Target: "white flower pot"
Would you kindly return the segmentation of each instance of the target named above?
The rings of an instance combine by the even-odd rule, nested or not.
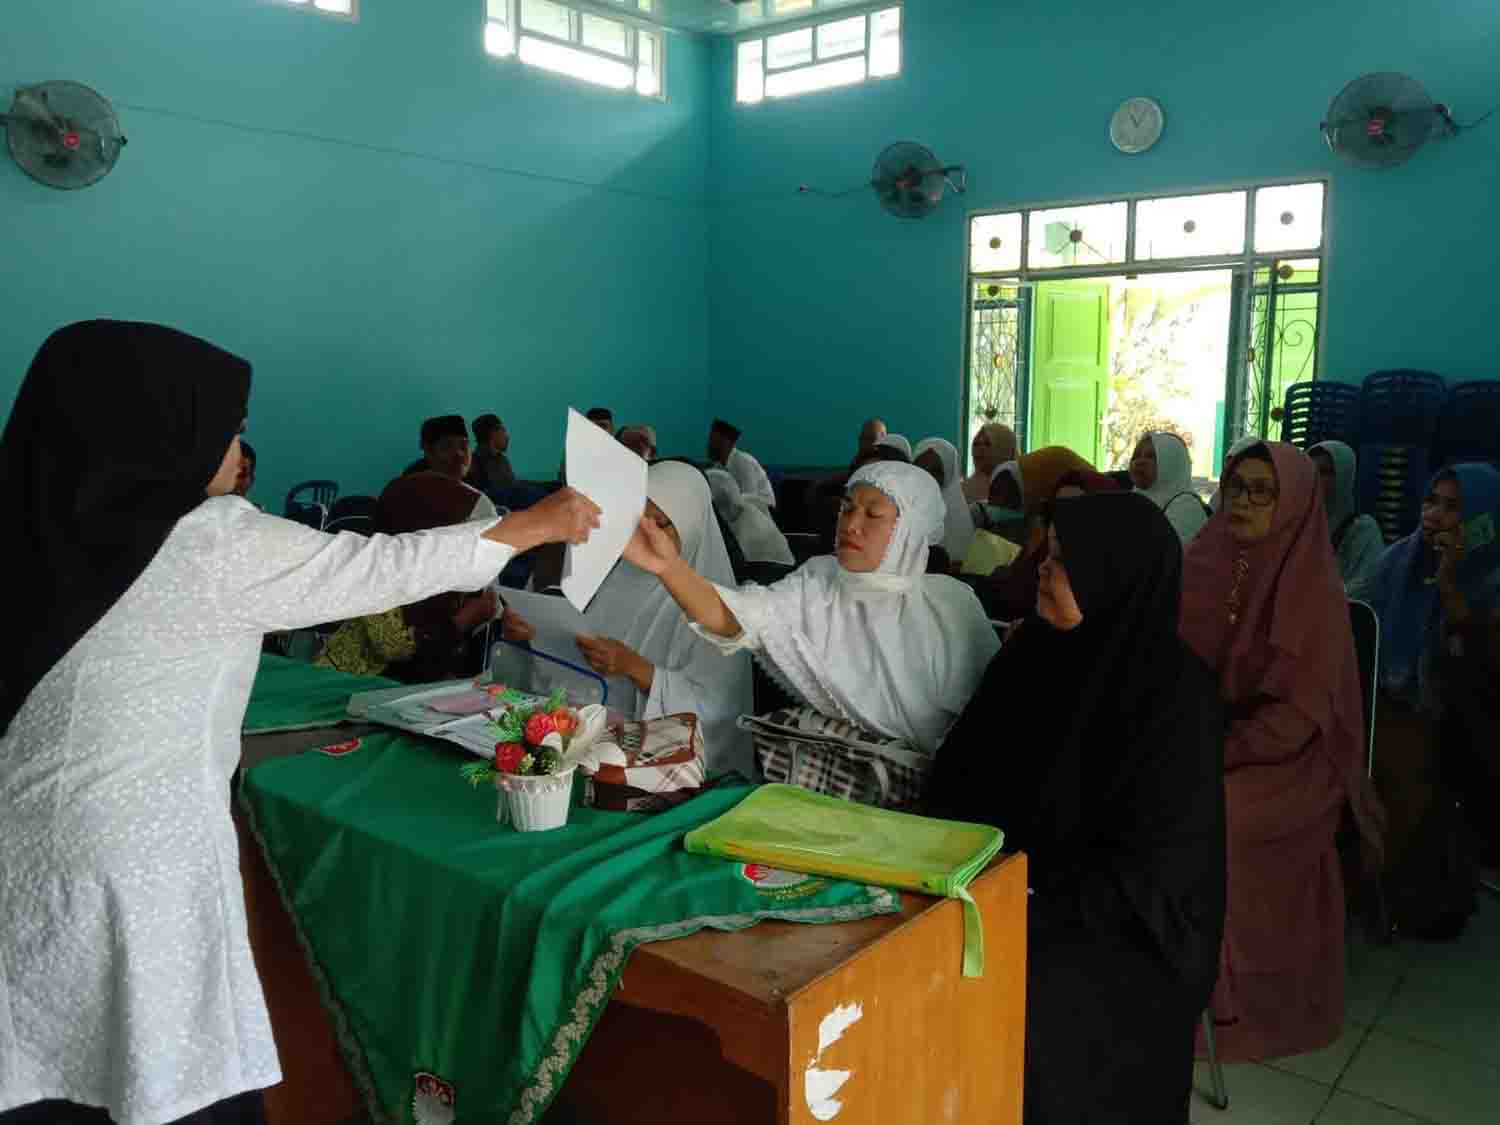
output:
[[[518,831],[544,831],[564,826],[568,819],[575,766],[570,766],[556,774],[533,776],[498,774],[496,781],[498,792],[497,821],[501,823],[511,822]]]

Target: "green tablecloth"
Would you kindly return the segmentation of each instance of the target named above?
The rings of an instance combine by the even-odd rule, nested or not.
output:
[[[714,789],[668,812],[650,816],[574,808],[568,826],[551,832],[522,834],[496,824],[494,788],[471,789],[458,775],[463,755],[406,735],[370,735],[354,753],[336,757],[314,751],[265,762],[246,773],[240,796],[321,980],[353,1070],[379,1122],[410,1121],[418,1073],[434,1074],[456,1090],[454,1125],[527,1124],[538,1120],[563,1082],[636,946],[709,928],[733,931],[767,918],[833,923],[897,911],[899,898],[888,890],[809,876],[752,882],[743,864],[686,853],[681,837],[738,804],[748,787]]]
[[[242,729],[247,735],[330,726],[347,720],[347,705],[351,694],[400,686],[396,681],[380,677],[356,676],[297,660],[270,654],[262,654]]]

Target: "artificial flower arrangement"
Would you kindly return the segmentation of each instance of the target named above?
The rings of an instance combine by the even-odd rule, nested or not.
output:
[[[492,782],[501,791],[497,819],[513,821],[520,830],[540,830],[565,824],[572,776],[584,754],[605,730],[606,712],[600,705],[570,708],[561,689],[545,699],[498,687],[491,690],[501,708],[491,724],[497,739],[493,761],[476,762],[461,767],[461,774],[474,786]]]
[[[559,690],[545,700],[502,688],[495,696],[503,709],[491,725],[497,739],[493,761],[473,763],[462,767],[461,773],[474,786],[499,780],[501,775],[522,776],[540,776],[559,773],[563,769],[564,756],[573,737],[580,728],[580,719],[577,711],[567,706],[564,692]]]

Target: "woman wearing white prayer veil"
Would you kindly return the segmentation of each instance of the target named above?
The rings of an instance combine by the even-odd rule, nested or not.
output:
[[[1129,471],[1135,490],[1143,494],[1161,509],[1184,546],[1191,541],[1208,519],[1203,503],[1192,487],[1191,454],[1181,436],[1165,431],[1145,433],[1140,439],[1132,455]]]
[[[648,719],[681,712],[696,713],[703,736],[707,771],[712,776],[733,770],[755,779],[752,745],[747,734],[736,727],[737,717],[753,712],[751,664],[744,654],[727,659],[692,630],[681,611],[654,576],[623,559],[606,579],[584,615],[594,633],[576,640],[589,666],[609,680],[609,705],[637,719]],[[717,582],[733,585],[734,579],[727,551],[713,512],[709,486],[698,468],[681,462],[659,462],[649,467],[645,520],[694,567]]]
[[[908,462],[912,459],[913,451],[910,441],[903,435],[898,433],[889,433],[876,442],[876,446],[883,446],[901,452]]]
[[[963,491],[963,482],[958,451],[951,443],[939,438],[929,438],[917,443],[912,463],[932,473],[931,462],[935,459],[941,472],[940,486],[945,510],[943,544],[950,558],[955,564],[963,562],[973,541],[975,530],[972,513]]]
[[[794,565],[795,559],[785,536],[762,506],[745,498],[738,483],[727,470],[711,469],[705,471],[716,509],[728,524],[747,562],[760,562]]]
[[[774,677],[816,710],[878,734],[905,739],[916,748],[933,754],[968,700],[1000,645],[975,594],[951,577],[925,574],[929,546],[941,540],[943,507],[935,481],[924,470],[897,462],[879,462],[864,466],[851,477],[839,522],[837,555],[815,558],[773,586],[735,589],[696,571],[654,523],[644,519],[624,555],[642,569],[655,573],[700,633],[728,652],[754,651]]]

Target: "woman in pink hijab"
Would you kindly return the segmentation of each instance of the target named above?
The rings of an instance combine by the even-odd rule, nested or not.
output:
[[[1335,836],[1347,800],[1367,835],[1374,836],[1379,816],[1364,777],[1362,702],[1346,598],[1330,542],[1316,468],[1305,454],[1291,445],[1266,441],[1244,450],[1225,468],[1223,505],[1185,550],[1181,631],[1183,639],[1216,673],[1230,721],[1225,747],[1228,848],[1228,907],[1214,1011],[1220,1057],[1234,1061],[1303,1053],[1335,1041],[1343,1022],[1345,899]]]

